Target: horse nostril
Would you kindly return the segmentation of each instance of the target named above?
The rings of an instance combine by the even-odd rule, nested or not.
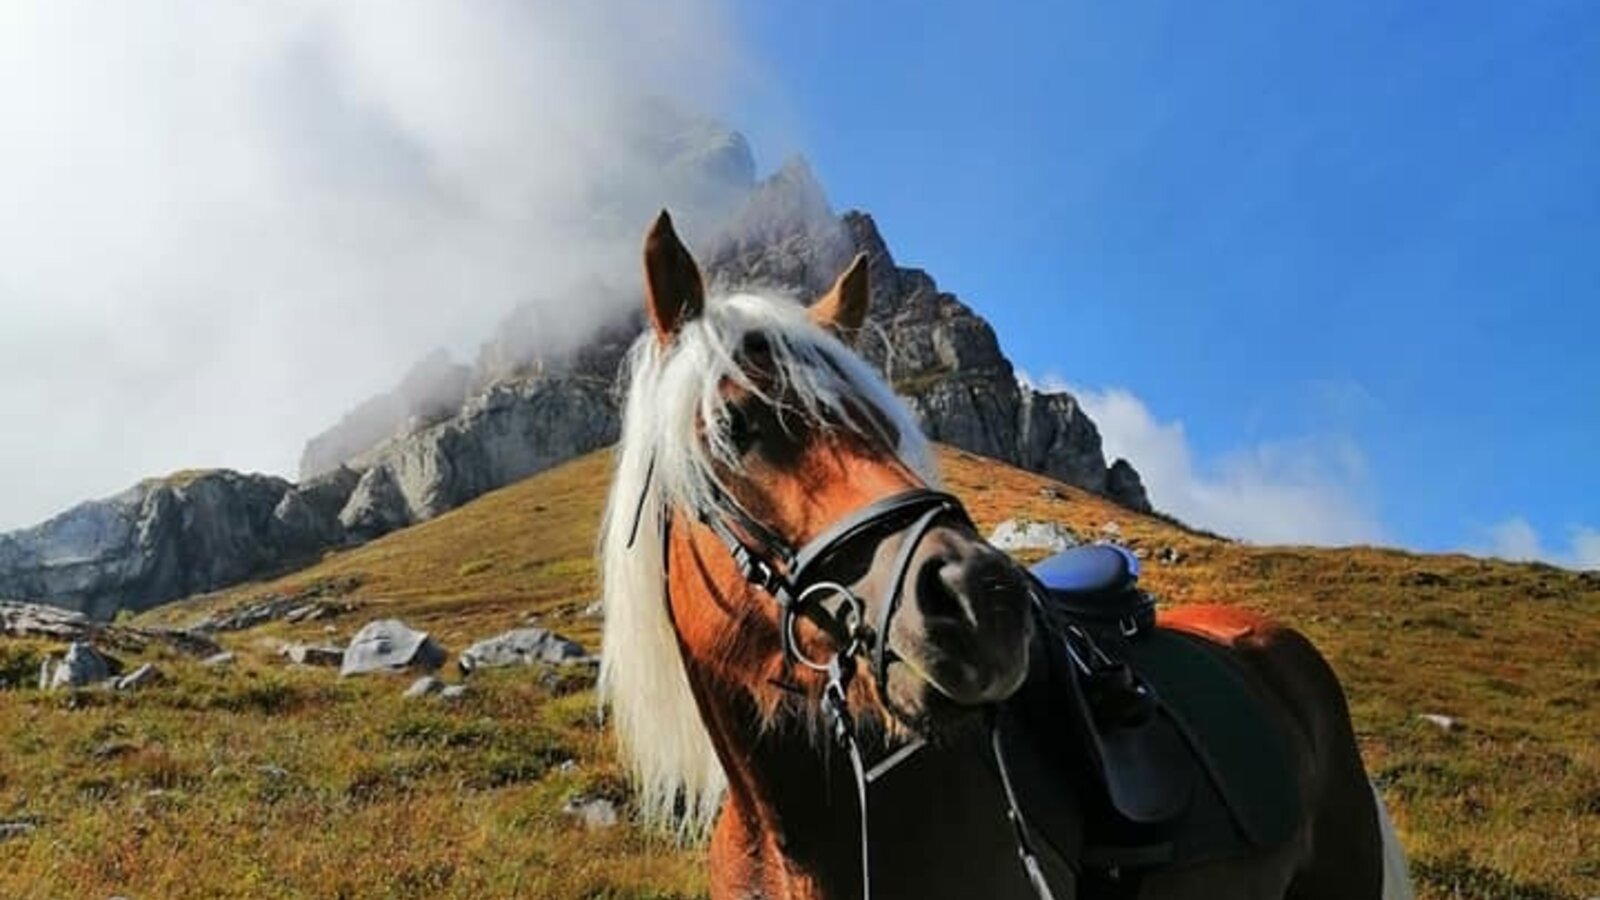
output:
[[[966,576],[962,562],[936,558],[925,562],[918,571],[916,585],[916,596],[919,608],[925,617],[940,619],[954,619],[971,623],[970,607],[964,596]]]

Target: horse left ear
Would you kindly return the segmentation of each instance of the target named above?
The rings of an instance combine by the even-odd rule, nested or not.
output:
[[[810,307],[809,314],[814,323],[833,332],[846,342],[853,341],[865,322],[870,304],[870,289],[867,254],[859,253],[831,289]]]
[[[703,278],[696,262],[674,230],[671,218],[666,210],[662,210],[647,234],[643,251],[646,287],[646,308],[662,345],[669,343],[680,328],[703,312],[705,302]]]

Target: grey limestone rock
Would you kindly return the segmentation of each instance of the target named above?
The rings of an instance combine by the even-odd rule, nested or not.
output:
[[[284,479],[213,469],[147,480],[111,498],[83,503],[35,527],[0,535],[0,596],[13,596],[81,612],[93,619],[108,620],[122,608],[137,611],[176,598],[224,586],[301,559],[323,547],[339,529],[338,522],[319,511],[318,502],[291,496],[296,490]]]
[[[587,651],[579,644],[556,633],[536,626],[517,629],[477,642],[461,653],[457,664],[465,675],[481,669],[542,663],[562,663],[582,661],[589,658]]]
[[[430,671],[437,669],[443,664],[446,654],[443,648],[426,633],[412,629],[396,618],[372,621],[358,631],[344,652],[340,675],[345,676],[360,674],[397,672],[415,669]]]
[[[620,817],[615,803],[607,798],[580,796],[569,797],[563,808],[563,813],[573,818],[587,829],[593,830],[613,827],[619,823]]]
[[[165,677],[153,663],[145,663],[126,674],[116,679],[113,684],[113,688],[118,691],[130,691],[158,683]]]
[[[62,659],[55,662],[49,676],[47,688],[53,690],[65,688],[81,688],[106,681],[122,667],[116,661],[102,654],[86,641],[76,641],[70,645]]]
[[[415,699],[438,693],[445,688],[445,683],[434,675],[426,675],[419,678],[410,685],[402,695],[408,699]]]
[[[93,634],[94,623],[82,613],[50,606],[12,601],[0,600],[0,635],[19,637],[40,637],[64,640],[77,640]]]
[[[1081,543],[1071,529],[1058,523],[1046,522],[1020,521],[1016,519],[1009,519],[1000,523],[989,537],[987,542],[996,548],[1010,552],[1039,550],[1051,553],[1056,553]]]
[[[300,644],[290,644],[281,649],[281,655],[295,665],[319,667],[341,667],[344,661],[345,651],[337,647]]]

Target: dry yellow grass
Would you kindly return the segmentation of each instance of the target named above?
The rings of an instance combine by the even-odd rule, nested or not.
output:
[[[0,897],[677,897],[703,894],[700,853],[626,827],[590,832],[570,823],[559,810],[571,794],[625,795],[590,693],[581,686],[546,688],[527,672],[489,673],[461,705],[401,701],[402,680],[338,680],[325,671],[288,669],[272,653],[278,639],[340,640],[377,615],[398,615],[456,649],[528,617],[594,646],[598,623],[580,612],[595,595],[593,544],[609,472],[609,455],[602,452],[486,496],[462,509],[287,576],[155,610],[143,621],[180,622],[265,595],[332,585],[349,592],[359,608],[330,622],[268,626],[224,638],[242,657],[238,670],[217,673],[171,657],[160,659],[173,681],[143,694],[66,697],[0,690],[0,821],[28,818],[39,826],[30,836],[0,842]],[[1260,548],[1217,540],[966,453],[944,451],[946,478],[985,528],[1016,515],[1064,522],[1089,537],[1114,520],[1124,541],[1155,555],[1174,548],[1178,563],[1146,562],[1145,582],[1167,602],[1243,602],[1297,624],[1325,650],[1346,684],[1370,769],[1383,786],[1418,868],[1424,898],[1588,898],[1600,888],[1600,578],[1533,566],[1371,549]],[[41,644],[0,648],[0,667],[26,672]],[[1462,726],[1448,733],[1415,718],[1422,711],[1456,716]]]

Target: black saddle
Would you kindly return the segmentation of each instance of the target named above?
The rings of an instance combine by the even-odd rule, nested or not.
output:
[[[1090,884],[1112,872],[1120,878],[1156,867],[1217,859],[1290,840],[1300,820],[1298,785],[1289,762],[1287,740],[1264,707],[1266,700],[1222,649],[1196,637],[1155,627],[1155,599],[1138,587],[1138,561],[1127,549],[1112,544],[1074,548],[1036,565],[1035,635],[1029,678],[1000,714],[1002,745],[1028,825],[1066,859],[1079,861]]]

